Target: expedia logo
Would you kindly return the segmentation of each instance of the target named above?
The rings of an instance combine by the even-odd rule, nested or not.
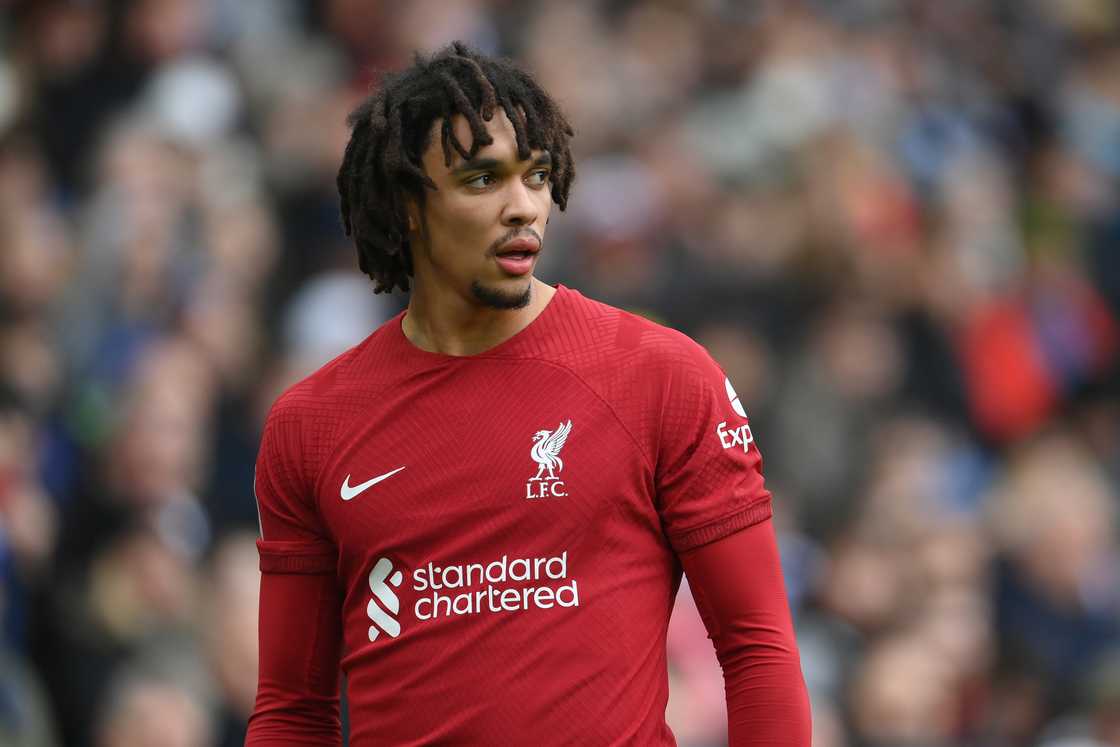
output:
[[[740,445],[744,453],[748,452],[749,446],[753,441],[753,434],[748,423],[728,428],[727,422],[723,421],[716,426],[716,434],[724,450]],[[743,406],[729,379],[725,377],[725,391],[735,414],[743,418],[747,417]]]
[[[753,441],[753,434],[748,424],[744,424],[734,428],[727,428],[727,424],[725,420],[717,425],[716,432],[722,446],[725,450],[739,444],[745,453],[749,450],[749,446]]]

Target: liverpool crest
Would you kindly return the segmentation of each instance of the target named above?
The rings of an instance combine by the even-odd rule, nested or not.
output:
[[[526,499],[551,497],[563,497],[567,495],[564,482],[556,475],[563,470],[564,464],[560,456],[560,452],[564,445],[572,428],[572,421],[568,420],[559,424],[555,430],[539,430],[532,437],[533,445],[529,456],[538,464],[537,473],[526,482]]]

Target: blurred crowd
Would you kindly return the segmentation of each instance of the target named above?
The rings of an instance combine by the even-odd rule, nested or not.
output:
[[[783,563],[813,706],[816,747],[1120,747],[1120,5],[1112,0],[412,0],[4,0],[0,18],[0,745],[239,746],[256,687],[257,525],[251,478],[263,415],[280,390],[362,338],[406,303],[401,296],[374,296],[340,227],[334,178],[348,134],[344,117],[385,71],[455,38],[522,60],[569,111],[579,174],[567,213],[553,219],[538,275],[678,327],[703,343],[727,371],[749,412],[775,500]],[[721,676],[689,594],[682,590],[671,626],[670,721],[683,747],[714,747],[725,742]]]

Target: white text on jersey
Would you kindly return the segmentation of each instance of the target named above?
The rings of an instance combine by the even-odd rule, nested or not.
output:
[[[725,450],[736,445],[741,445],[745,454],[749,450],[749,444],[753,442],[753,435],[748,424],[744,424],[738,427],[728,430],[726,420],[717,426],[716,432],[722,446]]]

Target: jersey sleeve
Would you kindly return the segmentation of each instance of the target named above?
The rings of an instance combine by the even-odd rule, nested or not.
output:
[[[655,475],[658,508],[667,537],[675,550],[682,553],[714,541],[766,519],[771,515],[770,494],[764,484],[761,456],[745,410],[724,372],[698,344],[688,341],[668,375],[661,405]]]
[[[313,497],[312,481],[304,475],[300,416],[287,408],[281,399],[273,408],[266,422],[256,465],[254,487],[260,523],[261,538],[258,542],[262,573],[318,573],[333,572],[337,553],[322,525]]]
[[[811,740],[810,707],[783,581],[778,548],[772,522],[768,520],[679,556],[691,589],[723,670],[728,716],[728,743],[730,747],[809,747]]]
[[[258,543],[262,576],[259,617],[259,645],[260,661],[257,697],[248,725],[247,745],[328,745],[341,744],[338,688],[341,639],[341,594],[336,576],[337,550],[321,523],[314,501],[312,486],[303,469],[304,446],[301,442],[301,418],[279,401],[267,420],[258,457],[255,482],[261,533]]]

